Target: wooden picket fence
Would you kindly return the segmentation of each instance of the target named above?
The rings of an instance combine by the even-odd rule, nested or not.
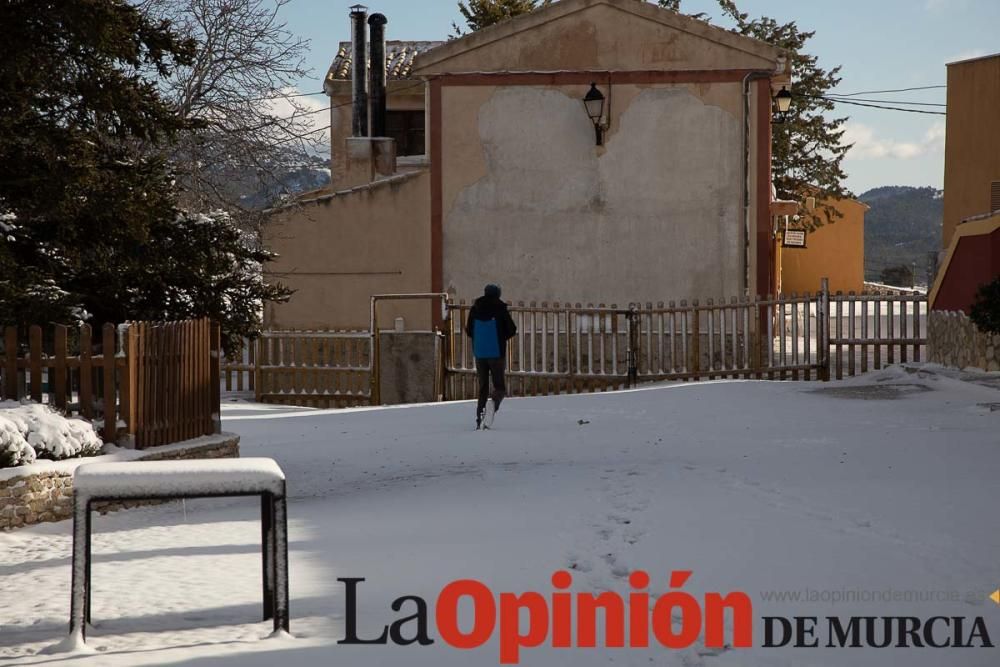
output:
[[[507,347],[507,393],[516,396],[605,391],[659,381],[696,381],[728,378],[815,381],[854,375],[895,363],[925,359],[927,298],[921,294],[893,292],[834,294],[825,289],[813,293],[715,300],[619,305],[519,302],[509,308],[520,333]],[[256,401],[325,408],[363,405],[371,403],[372,336],[370,331],[296,331],[274,330],[248,341],[221,363],[217,383],[227,392],[252,392]],[[464,327],[471,304],[461,301],[448,303],[441,374],[446,399],[471,399],[477,394],[475,363]]]
[[[125,442],[141,448],[176,442],[216,432],[219,428],[218,352],[219,346],[219,327],[206,319],[177,322],[131,322],[120,325],[104,324],[98,337],[87,323],[73,328],[63,325],[29,326],[27,340],[22,340],[16,327],[5,327],[0,365],[0,396],[6,400],[30,400],[49,405],[66,414],[92,420],[105,442]]]
[[[222,361],[219,384],[228,392],[252,392],[258,402],[323,408],[348,407],[370,404],[371,398],[371,337],[368,331],[345,331],[268,330],[253,340],[244,340],[241,346]]]
[[[603,304],[517,303],[509,309],[520,334],[508,344],[506,361],[508,393],[515,396],[604,391],[655,381],[691,381],[731,378],[787,380],[824,380],[878,369],[897,361],[920,360],[926,345],[926,296],[897,293],[832,295],[822,290],[815,294],[784,294],[766,298],[632,304],[625,308]],[[464,326],[471,305],[461,301],[450,305],[446,367],[446,396],[451,399],[473,398],[477,393],[475,363]]]
[[[910,291],[890,292],[880,290],[858,294],[838,292],[830,298],[830,340],[833,372],[837,379],[882,368],[895,363],[918,362],[926,359],[927,319],[927,296]]]

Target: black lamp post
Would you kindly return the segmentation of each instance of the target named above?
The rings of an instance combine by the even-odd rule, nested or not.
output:
[[[790,108],[792,96],[785,86],[782,86],[781,90],[773,96],[776,109],[775,122],[783,123]]]
[[[583,101],[588,116],[594,124],[596,136],[596,145],[600,146],[603,145],[603,133],[605,128],[603,120],[605,97],[597,87],[593,82]]]

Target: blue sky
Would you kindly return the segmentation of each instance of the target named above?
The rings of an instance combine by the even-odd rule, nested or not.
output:
[[[944,84],[946,80],[945,62],[1000,52],[1000,0],[736,0],[740,9],[753,15],[766,14],[780,20],[795,20],[803,28],[817,32],[809,46],[824,68],[843,65],[840,93]],[[843,105],[838,108],[849,118],[848,135],[855,145],[845,162],[849,186],[856,194],[881,185],[929,185],[941,188],[943,180],[944,117],[877,110]],[[309,63],[314,75],[298,83],[303,92],[317,91],[339,41],[349,39],[348,7],[356,2],[341,0],[294,0],[283,11],[290,30],[312,42]],[[460,19],[456,0],[368,0],[369,11],[380,11],[388,17],[387,35],[389,39],[444,39],[451,31],[451,22]],[[944,103],[944,89],[884,95],[885,99]],[[706,12],[717,18],[720,14],[714,0],[683,0],[682,9],[685,13]],[[325,98],[318,96],[316,102],[325,103]]]

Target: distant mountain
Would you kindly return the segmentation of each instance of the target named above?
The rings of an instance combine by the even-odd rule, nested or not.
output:
[[[886,186],[870,190],[860,195],[859,200],[870,206],[865,218],[865,280],[878,281],[884,269],[902,265],[915,268],[916,284],[926,284],[933,259],[941,248],[943,210],[943,191],[930,187]]]
[[[276,179],[262,179],[256,176],[252,170],[246,170],[242,173],[234,173],[232,181],[241,192],[240,199],[244,206],[255,209],[267,208],[302,193],[324,187],[330,183],[331,173],[328,160],[313,156],[302,156],[298,157],[299,163],[296,167],[283,170],[276,175]]]

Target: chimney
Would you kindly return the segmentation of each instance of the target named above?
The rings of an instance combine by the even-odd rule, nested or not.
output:
[[[365,25],[367,14],[367,7],[360,5],[351,6],[352,37],[352,135],[356,137],[363,137],[368,135],[368,97],[366,86],[368,78],[367,71],[367,63],[368,57],[366,41]]]
[[[370,51],[371,57],[369,90],[371,98],[371,137],[384,137],[386,132],[386,59],[385,26],[388,22],[386,17],[380,13],[374,13],[368,19],[368,24],[370,28]]]

